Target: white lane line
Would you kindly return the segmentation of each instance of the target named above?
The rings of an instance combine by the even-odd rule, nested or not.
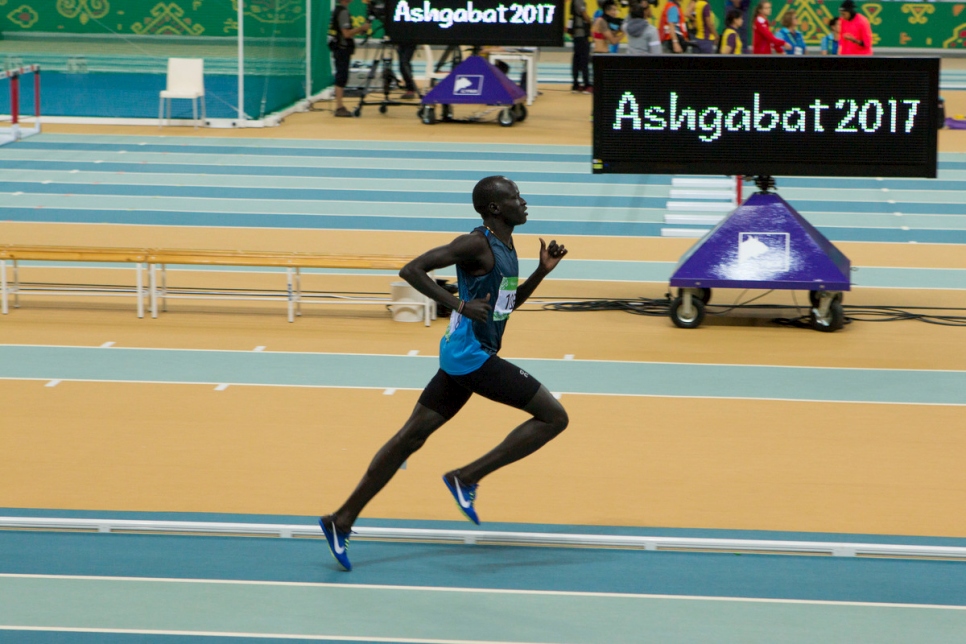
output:
[[[255,352],[263,352],[266,348],[265,346],[259,345],[260,346],[256,346],[253,350]]]
[[[52,180],[45,180],[40,182],[42,183],[40,184],[48,184],[52,183]]]
[[[558,400],[561,399],[562,395],[561,393],[553,392],[552,394],[554,398]]]
[[[735,396],[655,393],[628,393],[564,391],[556,395],[589,396],[632,398],[657,398],[699,400],[732,400],[794,402],[807,403],[910,406],[941,407],[966,407],[966,402],[929,402],[866,400],[848,400],[780,397]],[[325,384],[233,383],[234,386],[249,387],[346,390],[383,390],[385,395],[393,395],[397,390],[422,392],[426,386],[390,388],[386,389],[379,386],[335,385]],[[193,381],[153,380],[134,379],[128,380],[85,378],[70,378],[72,382],[111,384],[191,385],[204,385],[209,386],[216,383]],[[42,381],[48,378],[0,376],[0,381]],[[220,386],[229,387],[225,384]]]
[[[72,169],[74,170],[70,170],[69,173],[73,174],[80,173],[80,170],[78,169]]]
[[[419,350],[414,350],[416,349],[408,351],[407,355],[410,356],[416,356],[419,354]]]
[[[215,387],[215,391],[222,391],[226,390],[229,386],[229,384],[225,383],[221,383],[223,384],[220,384]]]
[[[947,373],[966,374],[966,369],[879,368],[871,367],[847,367],[736,363],[679,362],[669,361],[643,361],[608,359],[577,360],[582,364],[655,365],[735,367],[745,367],[767,369],[828,371],[829,370],[845,372],[859,371],[895,373]],[[399,358],[399,354],[348,352],[273,351],[273,355],[342,356],[354,357],[358,356]],[[196,353],[240,353],[237,349],[206,349],[194,348],[190,349],[154,347],[123,347],[120,351],[158,351]],[[38,344],[22,344],[0,343],[0,348],[35,348],[90,349],[95,347],[80,345]],[[535,358],[517,355],[504,358],[511,361],[523,360],[552,363],[562,360],[550,358]],[[24,381],[37,378],[6,378]],[[436,358],[439,356],[416,356],[423,358]],[[112,379],[92,379],[112,382]],[[791,304],[787,304],[788,309],[796,308]],[[166,382],[162,380],[157,381],[142,382]]]
[[[575,356],[574,354],[565,354],[563,358],[565,360],[574,360]]]
[[[17,196],[22,195],[25,193],[21,191],[19,191],[17,192],[12,193],[13,196]]]
[[[46,387],[55,387],[63,381],[60,379],[53,379],[55,380],[51,380],[44,385]]]
[[[103,163],[103,160],[96,160],[92,162],[95,164],[99,164]]]
[[[92,633],[142,635],[172,635],[186,637],[227,637],[253,639],[267,639],[313,641],[360,642],[371,642],[391,644],[539,644],[535,642],[480,640],[409,638],[366,636],[298,634],[259,633],[247,632],[168,630],[66,627],[24,626],[0,625],[0,630],[42,632],[81,633]]]
[[[115,345],[115,341],[108,341],[99,346],[102,348],[107,348],[111,347]]]
[[[125,577],[82,575],[27,574],[16,573],[0,573],[0,578],[24,579],[78,580],[117,582],[139,582],[259,586],[342,588],[349,590],[366,589],[413,592],[518,595],[653,599],[689,601],[709,601],[747,603],[792,604],[815,605],[918,608],[960,611],[966,611],[966,606],[952,605],[822,600],[745,597],[652,594],[642,593],[614,593],[594,591],[571,591],[457,587],[411,586],[403,585],[276,581],[180,578]]]

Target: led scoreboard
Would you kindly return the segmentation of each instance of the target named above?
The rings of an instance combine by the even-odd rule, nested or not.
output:
[[[393,41],[435,45],[481,45],[563,47],[564,9],[561,0],[387,0],[384,24],[387,33]]]
[[[744,56],[608,56],[594,56],[594,111],[593,172],[598,173],[871,176],[935,177],[937,168],[937,120],[939,60],[935,58]]]

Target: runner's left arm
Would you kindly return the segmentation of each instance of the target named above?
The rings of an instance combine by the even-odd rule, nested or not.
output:
[[[514,308],[520,308],[533,293],[542,281],[557,265],[568,252],[564,245],[558,245],[556,241],[552,240],[549,245],[541,238],[540,260],[537,268],[534,272],[517,290]]]

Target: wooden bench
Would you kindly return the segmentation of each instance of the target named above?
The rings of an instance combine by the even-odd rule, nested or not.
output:
[[[13,294],[15,306],[19,306],[19,294],[72,295],[132,295],[136,297],[138,317],[144,317],[145,300],[149,300],[152,317],[158,317],[158,299],[164,311],[168,299],[285,300],[288,306],[288,318],[291,323],[301,312],[301,303],[331,304],[336,303],[398,305],[422,308],[424,323],[428,326],[435,315],[436,303],[420,294],[416,300],[395,301],[390,298],[338,299],[326,294],[303,294],[301,287],[301,269],[307,268],[377,270],[399,270],[410,261],[411,257],[375,255],[323,255],[307,253],[254,251],[111,248],[38,246],[14,246],[0,246],[0,294],[2,298],[2,313],[7,315],[9,295]],[[256,294],[207,288],[175,289],[167,287],[167,265],[195,266],[242,266],[286,268],[287,289]],[[134,264],[136,272],[136,288],[120,287],[24,286],[19,281],[18,261],[50,261]],[[9,260],[13,266],[13,285],[8,287],[6,264]],[[148,285],[145,289],[145,271]]]
[[[148,250],[144,249],[130,248],[109,248],[50,246],[24,246],[0,245],[0,311],[4,315],[8,314],[8,302],[10,293],[14,298],[14,306],[19,308],[19,295],[24,294],[38,294],[60,296],[125,296],[134,295],[137,299],[137,310],[139,319],[143,317],[146,292],[144,288],[144,273],[147,263]],[[104,287],[95,289],[62,285],[56,286],[21,286],[19,278],[18,261],[49,261],[134,264],[136,272],[136,285],[134,289],[123,287]],[[5,264],[12,261],[13,273],[13,286],[8,286],[7,269]]]

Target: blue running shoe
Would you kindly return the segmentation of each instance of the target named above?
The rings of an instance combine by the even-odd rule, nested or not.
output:
[[[454,474],[447,474],[443,476],[443,480],[452,495],[456,501],[458,506],[463,514],[476,525],[480,525],[480,521],[473,506],[478,486],[478,484],[468,485],[463,484]]]
[[[331,553],[334,559],[347,571],[351,571],[352,567],[347,554],[350,536],[351,532],[344,532],[338,529],[330,516],[326,516],[319,519],[319,524],[325,536]]]

